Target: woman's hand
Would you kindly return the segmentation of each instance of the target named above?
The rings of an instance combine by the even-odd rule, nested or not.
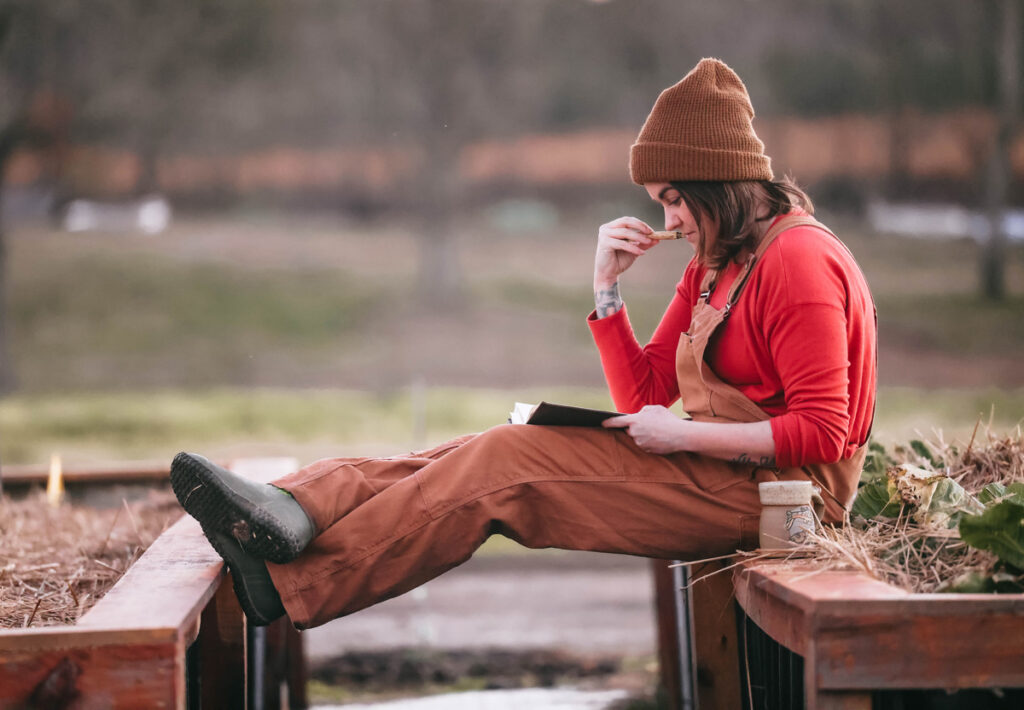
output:
[[[671,454],[685,449],[686,422],[661,405],[646,405],[638,413],[609,418],[602,423],[605,428],[624,428],[642,450],[655,454]]]
[[[678,417],[661,405],[648,405],[635,414],[624,415],[607,419],[602,423],[605,428],[624,428],[642,450],[655,454],[667,454],[684,451],[697,453],[739,464],[766,467],[776,467],[774,438],[769,420],[747,423],[698,422]]]
[[[599,227],[597,250],[595,258],[594,281],[594,292],[608,289],[617,282],[619,275],[628,269],[640,255],[658,242],[648,236],[655,230],[641,220],[631,217],[622,217]]]

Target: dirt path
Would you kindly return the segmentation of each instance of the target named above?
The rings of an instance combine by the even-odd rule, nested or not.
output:
[[[354,650],[428,645],[437,648],[556,648],[582,654],[614,654],[622,656],[642,656],[655,653],[654,613],[648,560],[595,553],[547,552],[509,556],[476,558],[413,592],[304,633],[308,652],[313,660]]]

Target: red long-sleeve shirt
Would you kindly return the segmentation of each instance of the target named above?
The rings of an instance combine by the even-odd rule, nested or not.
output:
[[[778,465],[784,467],[833,462],[849,456],[867,440],[873,416],[876,385],[876,329],[873,302],[864,278],[850,253],[836,240],[813,227],[797,227],[784,231],[766,250],[729,317],[710,341],[704,359],[721,380],[734,386],[769,414]],[[680,334],[688,330],[693,306],[697,303],[705,267],[690,261],[672,299],[650,342],[641,348],[632,330],[625,307],[613,315],[599,320],[593,312],[588,318],[614,402],[619,411],[634,412],[648,404],[672,405],[679,397],[674,360]],[[740,268],[732,263],[721,276],[710,304],[720,309]]]

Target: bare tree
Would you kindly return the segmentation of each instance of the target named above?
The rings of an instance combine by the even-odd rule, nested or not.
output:
[[[80,127],[95,136],[134,150],[140,163],[136,192],[142,193],[159,190],[158,159],[170,147],[192,147],[205,138],[209,144],[217,139],[210,117],[222,92],[239,77],[268,61],[273,14],[270,0],[88,0],[88,11],[78,18],[74,96],[80,107]]]
[[[1006,297],[1005,274],[1006,248],[1007,238],[1004,223],[1007,196],[1012,175],[1010,156],[1011,145],[1019,119],[1020,87],[1020,49],[1021,15],[1020,0],[1000,0],[1001,29],[997,45],[999,84],[998,130],[988,168],[987,202],[990,225],[988,238],[982,252],[980,277],[982,294],[989,299],[1002,300]]]
[[[184,0],[0,0],[0,190],[8,161],[18,147],[30,142],[41,148],[57,139],[45,113],[38,112],[42,97],[57,97],[57,104],[67,99],[75,105],[76,128],[118,143],[132,143],[142,158],[138,191],[157,188],[156,159],[166,142],[201,132],[202,123],[194,119],[202,115],[204,101],[240,71],[252,67],[263,50],[270,6],[268,0]],[[16,383],[10,352],[7,295],[8,266],[3,218],[0,214],[0,393],[11,391]]]
[[[373,4],[369,17],[373,29],[362,44],[362,58],[378,90],[374,113],[390,124],[402,143],[407,142],[416,150],[417,169],[396,197],[398,207],[411,207],[419,219],[419,297],[435,306],[450,307],[460,302],[464,284],[451,220],[462,191],[458,162],[463,146],[481,133],[486,118],[478,110],[478,92],[498,89],[483,85],[488,63],[485,51],[501,54],[492,23],[500,21],[493,9],[506,7],[507,3],[480,3],[473,0],[384,0]]]
[[[73,11],[71,3],[54,0],[47,2],[28,0],[1,0],[0,5],[0,114],[0,195],[9,161],[17,148],[30,141],[45,139],[37,125],[32,122],[31,107],[41,92],[55,81],[58,73],[55,49]],[[8,273],[6,234],[4,214],[0,214],[0,394],[9,393],[15,386],[15,374],[12,362],[7,319]]]

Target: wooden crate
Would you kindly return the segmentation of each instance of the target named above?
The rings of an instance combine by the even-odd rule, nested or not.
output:
[[[954,594],[912,594],[859,573],[847,571],[818,571],[812,563],[760,562],[740,566],[733,576],[737,602],[750,621],[781,646],[802,657],[804,702],[808,710],[843,708],[847,710],[871,710],[874,691],[910,689],[1024,688],[1024,595]]]

